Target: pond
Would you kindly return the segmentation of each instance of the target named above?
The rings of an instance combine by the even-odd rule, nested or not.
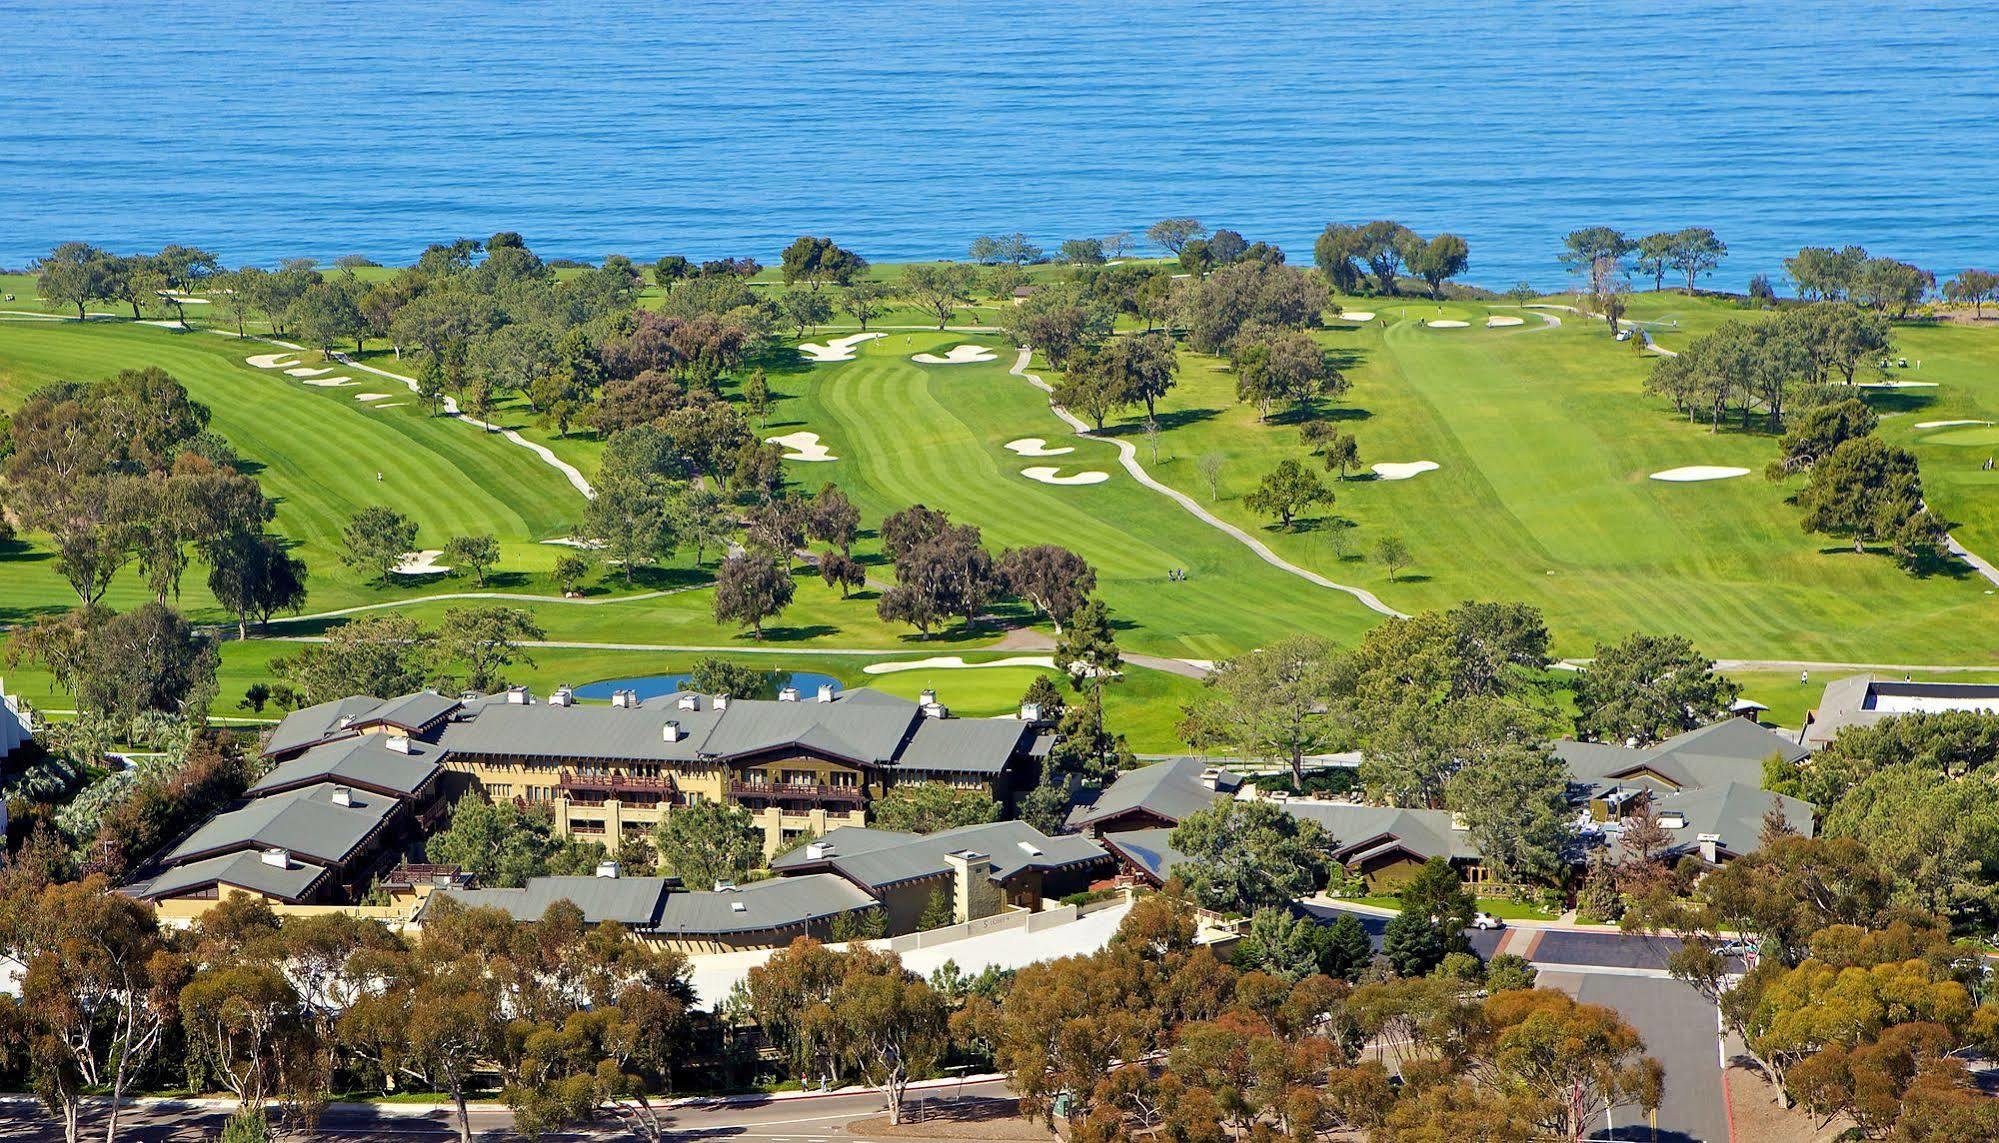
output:
[[[684,688],[692,676],[683,673],[654,675],[594,682],[573,688],[573,693],[578,699],[609,701],[616,690],[633,690],[641,701],[674,693]],[[842,689],[839,679],[827,674],[803,671],[785,672],[780,670],[771,672],[776,678],[773,690],[789,685],[796,688],[803,699],[815,697],[820,685],[830,685],[837,691]]]

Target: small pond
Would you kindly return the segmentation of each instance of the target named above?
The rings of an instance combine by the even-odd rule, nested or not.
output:
[[[609,701],[615,690],[633,690],[641,701],[674,693],[684,688],[691,676],[687,674],[663,674],[639,677],[599,681],[572,688],[575,697],[585,700]],[[815,697],[821,685],[830,685],[837,691],[842,689],[839,679],[822,673],[808,672],[786,672],[779,670],[772,672],[776,677],[774,689],[789,685],[797,689],[803,699]]]

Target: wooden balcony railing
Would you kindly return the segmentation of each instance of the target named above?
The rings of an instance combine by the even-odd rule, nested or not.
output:
[[[750,798],[858,803],[865,801],[865,790],[857,785],[851,786],[796,783],[756,783],[737,780],[731,783],[730,794],[737,799]]]

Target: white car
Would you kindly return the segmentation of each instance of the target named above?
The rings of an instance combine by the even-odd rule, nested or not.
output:
[[[1497,930],[1504,927],[1504,921],[1490,913],[1481,912],[1474,914],[1471,923],[1471,928],[1479,930]]]

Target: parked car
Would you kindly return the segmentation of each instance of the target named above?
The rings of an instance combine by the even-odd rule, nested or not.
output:
[[[1731,958],[1752,959],[1759,953],[1758,942],[1741,938],[1733,938],[1717,944],[1714,950],[1718,955]]]
[[[1496,930],[1504,928],[1506,922],[1492,914],[1484,912],[1477,912],[1472,919],[1470,927],[1480,930]]]

